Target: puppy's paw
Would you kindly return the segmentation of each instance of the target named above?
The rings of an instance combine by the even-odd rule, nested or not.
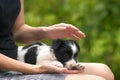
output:
[[[71,68],[73,69],[71,70],[81,70],[79,71],[83,72],[85,68],[85,66],[78,64],[77,64]]]
[[[85,67],[85,66],[78,64],[77,65],[77,69],[83,71],[84,71]]]
[[[57,61],[53,61],[52,64],[52,65],[56,65],[55,66],[63,68],[64,67],[63,64]]]

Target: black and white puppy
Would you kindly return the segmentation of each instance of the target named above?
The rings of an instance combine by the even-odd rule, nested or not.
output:
[[[32,64],[45,64],[49,65],[50,64],[60,67],[65,67],[69,69],[76,69],[78,68],[82,70],[84,69],[84,66],[78,65],[77,62],[77,58],[79,51],[80,53],[80,48],[78,44],[75,41],[71,40],[70,40],[57,39],[53,41],[51,46],[45,44],[41,42],[34,43],[26,46],[19,46],[18,49],[18,55],[17,59],[24,62]]]

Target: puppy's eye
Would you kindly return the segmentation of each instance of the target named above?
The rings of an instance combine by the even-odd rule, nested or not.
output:
[[[75,54],[74,57],[76,58],[78,55],[79,54]]]

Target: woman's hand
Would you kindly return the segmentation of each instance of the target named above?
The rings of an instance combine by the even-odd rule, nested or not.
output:
[[[62,38],[71,38],[75,40],[80,40],[80,39],[85,37],[85,34],[77,28],[74,26],[70,24],[60,23],[61,24],[57,24],[47,27],[46,30],[46,37],[49,38],[53,39]]]
[[[81,73],[83,71],[79,70],[69,70],[66,68],[61,68],[53,65],[49,65],[43,64],[45,65],[35,65],[37,66],[33,68],[35,69],[31,70],[34,71],[31,73],[61,73],[74,74]]]

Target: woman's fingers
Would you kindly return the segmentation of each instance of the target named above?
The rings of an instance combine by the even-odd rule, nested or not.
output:
[[[61,23],[56,26],[58,27],[63,27],[67,28],[63,30],[68,34],[65,35],[71,34],[75,36],[68,36],[76,40],[80,40],[80,38],[84,38],[85,36],[85,34],[76,27],[70,24]]]
[[[49,27],[48,26],[47,32],[48,34],[47,35],[48,37],[53,39],[62,38],[71,38],[75,40],[80,40],[80,39],[85,37],[85,34],[76,27],[70,24],[60,23],[61,24],[56,24]]]
[[[80,38],[84,38],[85,36],[85,34],[77,28],[74,26],[71,25],[67,27],[67,28],[69,32],[70,33],[71,33]]]

